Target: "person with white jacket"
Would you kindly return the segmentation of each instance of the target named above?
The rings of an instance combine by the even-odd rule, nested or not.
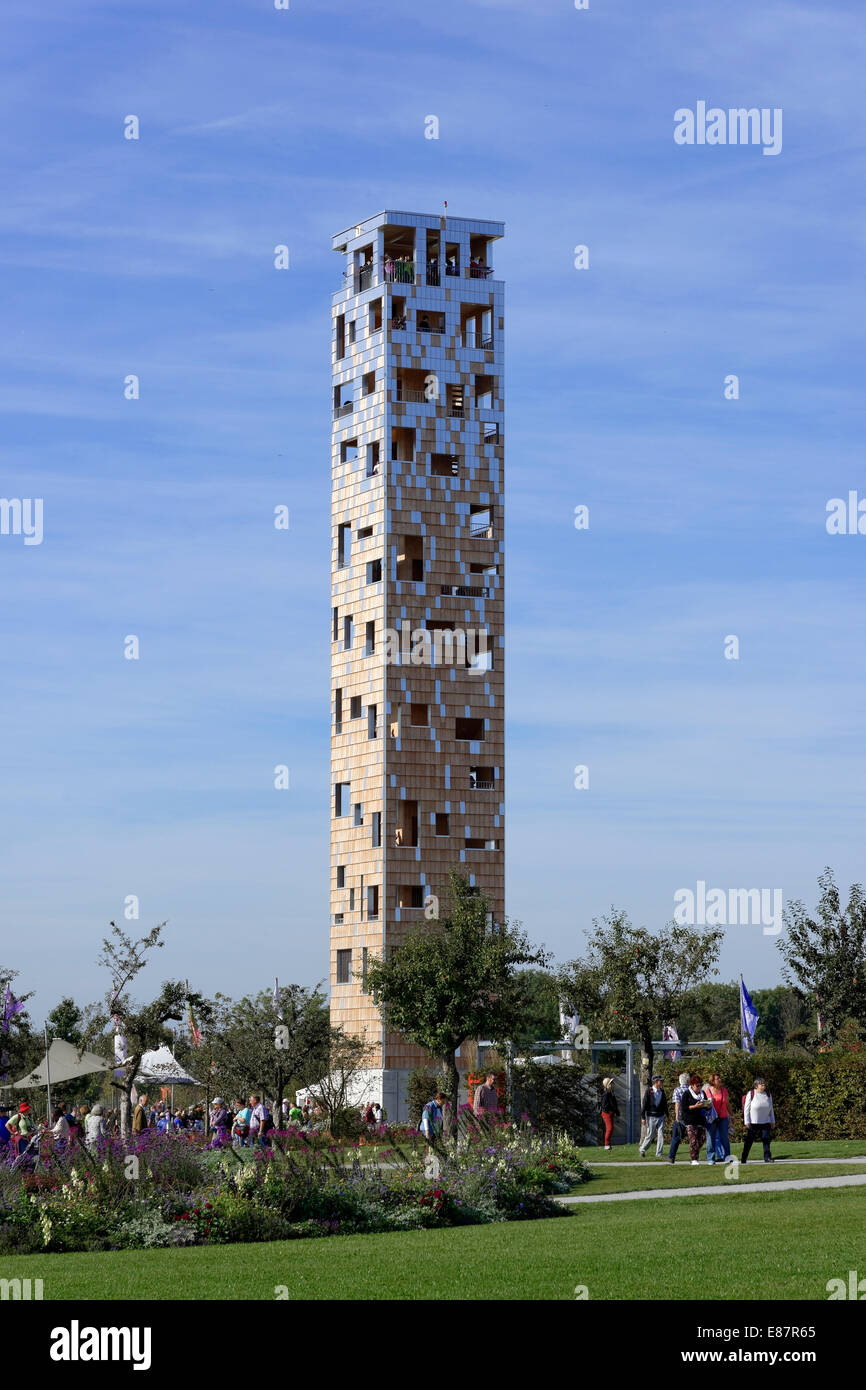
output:
[[[107,1128],[104,1116],[104,1107],[101,1102],[97,1102],[90,1111],[85,1120],[85,1142],[88,1149],[92,1151],[98,1149],[100,1142],[105,1140],[107,1136]]]
[[[762,1077],[756,1077],[752,1088],[744,1097],[744,1123],[746,1132],[741,1163],[746,1163],[753,1143],[759,1137],[762,1142],[765,1162],[774,1162],[770,1149],[771,1131],[776,1126],[772,1098],[767,1089],[766,1080]]]

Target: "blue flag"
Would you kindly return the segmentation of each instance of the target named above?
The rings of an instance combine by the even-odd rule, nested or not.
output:
[[[754,1035],[759,1020],[759,1016],[756,1011],[741,975],[740,980],[740,1013],[742,1050],[750,1053],[754,1052]]]

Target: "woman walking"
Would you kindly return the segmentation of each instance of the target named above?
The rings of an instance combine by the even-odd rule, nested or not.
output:
[[[770,1147],[772,1136],[772,1131],[775,1127],[775,1118],[772,1098],[768,1091],[765,1079],[761,1077],[756,1077],[752,1088],[744,1098],[744,1110],[745,1138],[741,1163],[746,1164],[752,1145],[758,1137],[762,1140],[764,1162],[774,1162]]]
[[[719,1073],[713,1073],[704,1091],[713,1104],[707,1116],[715,1114],[715,1119],[708,1119],[707,1128],[707,1158],[709,1163],[716,1161],[724,1161],[730,1157],[728,1092]]]
[[[700,1151],[705,1139],[706,1129],[706,1114],[712,1103],[702,1091],[702,1078],[694,1073],[690,1078],[689,1087],[684,1093],[680,1102],[682,1116],[686,1126],[691,1162],[694,1167],[699,1164]]]
[[[604,1127],[604,1147],[608,1152],[611,1148],[611,1143],[615,1117],[619,1115],[618,1101],[614,1092],[614,1083],[612,1078],[604,1077],[602,1083],[601,1113]]]

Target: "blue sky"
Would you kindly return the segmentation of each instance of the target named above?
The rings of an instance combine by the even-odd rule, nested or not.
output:
[[[168,918],[167,946],[149,977],[185,976],[205,991],[249,992],[279,977],[313,984],[327,973],[330,296],[341,280],[331,234],[385,207],[505,220],[495,271],[506,283],[508,910],[562,959],[580,952],[591,920],[615,903],[650,928],[669,920],[679,887],[771,887],[811,903],[825,862],[844,886],[864,877],[864,536],[827,536],[826,500],[866,486],[862,447],[864,27],[856,3],[684,6],[595,0],[581,13],[567,0],[445,0],[435,6],[295,0],[281,13],[263,0],[135,6],[6,2],[4,16],[1,401],[0,496],[44,498],[43,545],[0,535],[0,963],[19,968],[37,1017],[63,992],[91,1000],[104,988],[94,964],[106,923],[137,893],[143,929]],[[674,110],[709,105],[783,108],[783,151],[674,144]],[[776,943],[753,926],[729,928],[721,968],[759,988],[779,980]],[[291,531],[273,530],[273,507],[290,507]],[[277,763],[291,767],[291,790],[272,789]],[[291,270],[273,269],[273,247],[290,246]],[[142,659],[124,661],[123,638],[138,635]],[[723,399],[726,374],[740,376],[740,400]],[[575,505],[590,506],[590,530],[574,530]],[[141,377],[140,400],[123,399],[127,374]],[[590,789],[573,788],[574,765],[589,765]],[[723,659],[726,635],[740,637],[740,661]],[[126,115],[140,117],[140,140],[122,138]],[[589,270],[573,268],[574,245],[589,246]],[[426,115],[439,116],[439,140],[424,139]]]

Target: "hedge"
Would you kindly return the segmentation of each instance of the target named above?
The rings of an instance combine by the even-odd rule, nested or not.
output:
[[[653,1070],[661,1074],[669,1099],[681,1071],[697,1072],[706,1081],[712,1072],[718,1071],[729,1093],[732,1139],[743,1137],[742,1107],[741,1099],[751,1087],[756,1076],[763,1076],[773,1100],[776,1123],[776,1137],[783,1140],[846,1139],[866,1139],[866,1051],[838,1050],[814,1056],[769,1049],[751,1055],[733,1049],[688,1057],[673,1062],[655,1055]]]

